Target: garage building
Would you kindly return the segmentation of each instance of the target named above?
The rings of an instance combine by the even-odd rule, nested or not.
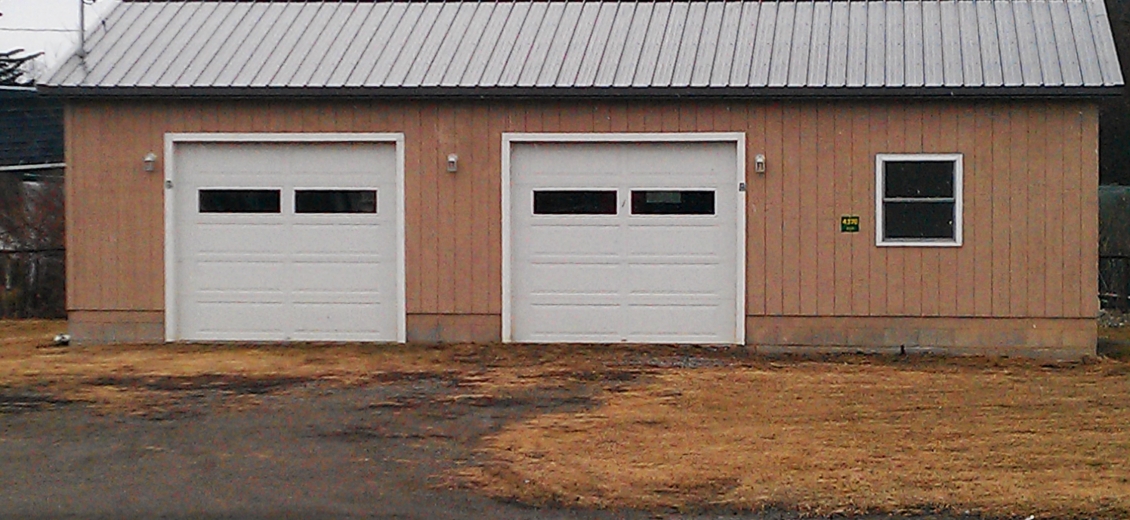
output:
[[[85,44],[39,88],[66,100],[68,303],[71,334],[76,342],[240,341],[519,342],[746,344],[761,350],[899,349],[1073,357],[1095,353],[1098,101],[1124,84],[1102,0],[677,1],[313,2],[125,0],[86,36]]]

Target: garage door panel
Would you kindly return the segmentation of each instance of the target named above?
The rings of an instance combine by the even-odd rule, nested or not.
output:
[[[620,289],[617,279],[622,269],[619,263],[601,263],[563,262],[552,264],[536,263],[529,266],[529,276],[523,280],[522,291],[536,296],[570,294],[617,294]]]
[[[556,255],[577,253],[591,255],[595,254],[612,255],[618,254],[617,242],[620,231],[620,225],[615,223],[604,224],[594,221],[585,226],[536,223],[531,225],[531,232],[521,234],[519,246],[532,254],[541,254]]]
[[[632,255],[683,257],[714,257],[729,249],[716,229],[690,229],[675,227],[639,227],[631,226],[629,237],[626,241],[627,254]]]
[[[403,311],[399,299],[397,152],[394,144],[248,143],[177,144],[175,149],[176,185],[176,328],[171,339],[206,340],[339,340],[394,341],[399,338],[398,324]],[[276,213],[200,213],[197,199],[200,189],[278,189],[280,203]],[[307,203],[299,214],[294,203],[299,191],[334,191],[332,200]],[[372,199],[342,199],[338,192],[358,190],[377,194],[376,213],[371,213]]]
[[[261,253],[284,252],[287,242],[287,233],[285,227],[280,224],[249,224],[196,224],[191,244],[191,250],[197,252],[248,253]]]
[[[359,307],[373,305],[377,298],[383,297],[380,291],[361,291],[349,292],[308,290],[310,291],[293,291],[288,294],[288,300],[296,305],[341,305],[346,306],[355,305]]]
[[[238,143],[183,143],[177,145],[177,165],[180,170],[193,172],[194,176],[206,177],[211,176],[226,176],[232,173],[276,175],[278,171],[277,166],[280,160],[285,161],[288,150],[284,144],[259,144],[253,147]]]
[[[738,343],[737,246],[737,151],[734,143],[659,142],[655,143],[574,143],[514,144],[511,153],[511,209],[510,340],[534,341]],[[575,187],[579,190],[609,189],[614,186],[617,193],[617,211],[609,215],[533,215],[533,193]]]
[[[698,295],[707,295],[716,299],[721,296],[716,285],[708,282],[728,274],[721,272],[719,264],[646,264],[634,263],[627,270],[626,286],[628,294],[673,295],[689,296]]]
[[[288,276],[290,280],[290,287],[295,291],[333,291],[344,295],[355,291],[378,291],[390,283],[382,278],[378,265],[374,262],[336,262],[326,261],[317,263],[307,263],[295,262],[288,267]]]
[[[194,308],[196,318],[188,323],[196,325],[193,331],[203,335],[198,339],[209,339],[214,340],[231,339],[270,339],[263,335],[277,333],[285,319],[286,304],[282,302],[258,302],[253,306],[246,305],[246,300],[236,302],[199,302]]]
[[[281,290],[281,282],[287,278],[287,266],[280,262],[218,262],[198,261],[193,273],[195,290],[202,292],[206,291]]]
[[[294,253],[320,253],[331,252],[335,254],[362,253],[377,253],[388,247],[388,234],[376,221],[366,224],[297,224],[293,226],[290,235]]]
[[[375,303],[337,302],[333,303],[315,302],[305,302],[293,304],[294,328],[295,332],[313,332],[317,331],[335,333],[345,332],[352,333],[376,332],[380,330],[376,325],[381,322],[381,316],[386,310],[383,305]]]
[[[619,336],[622,325],[618,304],[601,305],[597,304],[557,304],[545,303],[531,306],[529,320],[523,320],[524,329],[514,331],[526,337],[526,341],[593,341],[616,342],[620,340]]]
[[[607,178],[618,173],[623,159],[622,152],[617,146],[605,144],[573,144],[566,146],[550,144],[528,144],[514,149],[511,158],[511,167],[513,171],[536,172],[537,178],[569,177],[584,176],[600,178]]]
[[[701,341],[728,341],[729,337],[720,333],[718,315],[726,310],[715,304],[696,305],[684,303],[666,305],[654,304],[642,304],[628,305],[626,311],[626,323],[629,341],[640,341],[647,337],[676,341],[690,339]]]
[[[194,294],[193,302],[200,304],[222,304],[255,302],[284,304],[288,299],[288,294],[284,291],[276,289],[257,290],[253,289],[240,289],[234,290],[226,288],[222,290],[201,290]]]

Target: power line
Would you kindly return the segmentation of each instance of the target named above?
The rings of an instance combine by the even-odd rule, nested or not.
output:
[[[54,29],[39,27],[0,27],[0,31],[17,31],[21,33],[77,33],[79,29]]]

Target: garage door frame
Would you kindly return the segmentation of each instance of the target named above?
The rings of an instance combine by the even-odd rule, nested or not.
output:
[[[397,278],[396,282],[397,334],[397,342],[406,343],[405,216],[405,178],[404,133],[165,133],[164,148],[165,289],[165,342],[179,341],[180,337],[177,320],[176,237],[176,213],[174,189],[177,183],[175,153],[178,144],[243,143],[390,143],[395,145],[396,161],[396,258]]]
[[[735,291],[735,337],[740,345],[745,342],[746,262],[746,168],[746,135],[742,132],[714,132],[710,133],[503,133],[501,149],[502,225],[502,342],[513,343],[512,289],[511,166],[512,146],[516,144],[543,143],[688,143],[733,143],[736,148],[735,182],[737,187],[735,252],[736,256]]]

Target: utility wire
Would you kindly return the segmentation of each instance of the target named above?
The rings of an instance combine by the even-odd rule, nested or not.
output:
[[[4,27],[0,27],[0,31],[7,31],[30,32],[77,32],[77,29],[46,28],[26,28]]]

